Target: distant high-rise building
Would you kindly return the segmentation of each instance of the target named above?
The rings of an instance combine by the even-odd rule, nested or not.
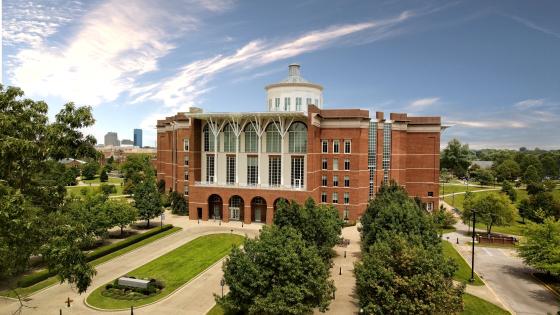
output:
[[[134,129],[134,146],[141,147],[142,147],[142,129]]]
[[[110,145],[114,146],[118,146],[120,145],[120,141],[118,140],[118,136],[116,132],[108,132],[104,137],[104,143],[106,146]]]
[[[121,142],[121,145],[134,145],[134,142],[131,140],[127,139],[123,139]]]

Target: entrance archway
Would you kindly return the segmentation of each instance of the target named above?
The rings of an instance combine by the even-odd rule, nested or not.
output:
[[[229,200],[228,205],[229,203],[228,209],[229,207],[229,219],[239,221],[244,219],[244,203],[243,199],[239,196],[237,195],[233,195]]]
[[[214,194],[210,196],[208,200],[208,204],[209,218],[217,220],[220,220],[223,216],[223,203],[222,198],[218,195]]]
[[[251,216],[252,222],[266,222],[266,216],[267,204],[264,198],[260,197],[256,197],[252,199],[251,204]]]

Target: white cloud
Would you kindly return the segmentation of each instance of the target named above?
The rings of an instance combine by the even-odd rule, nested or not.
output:
[[[417,108],[430,106],[435,104],[441,99],[438,97],[435,97],[431,98],[424,98],[415,100],[410,103],[409,108]]]
[[[522,18],[517,16],[510,15],[509,17],[518,22],[526,26],[527,27],[538,31],[552,36],[557,38],[560,39],[560,33],[558,33],[547,28],[538,25],[531,21]]]
[[[135,87],[139,76],[158,69],[158,60],[168,54],[174,47],[173,40],[188,30],[194,30],[199,23],[195,18],[183,12],[168,12],[158,3],[147,0],[126,1],[110,0],[103,3],[84,15],[78,24],[77,31],[61,44],[53,46],[46,37],[33,42],[33,47],[22,49],[13,57],[14,66],[8,73],[11,82],[23,88],[28,94],[41,97],[53,96],[83,104],[95,105],[116,100],[123,92]],[[50,30],[38,37],[53,34]]]
[[[528,127],[528,124],[522,121],[512,120],[448,120],[444,122],[452,125],[457,125],[462,126],[468,128],[496,129],[513,128],[515,129],[520,128],[524,128]]]
[[[269,41],[263,40],[254,40],[248,43],[230,55],[218,55],[213,57],[192,62],[182,67],[179,72],[161,82],[136,88],[131,91],[131,95],[138,101],[144,101],[149,100],[160,101],[173,112],[184,110],[191,106],[196,105],[200,97],[211,89],[208,85],[212,78],[219,73],[236,68],[241,69],[250,69],[277,61],[325,48],[338,42],[342,39],[354,34],[367,31],[378,31],[389,32],[391,28],[411,18],[415,14],[406,11],[390,19],[353,24],[331,26],[321,30],[312,31],[295,38]],[[165,114],[170,110],[164,110]],[[159,117],[165,115],[160,113]]]
[[[516,103],[514,106],[518,108],[525,109],[540,106],[544,104],[546,100],[542,99],[528,99]]]

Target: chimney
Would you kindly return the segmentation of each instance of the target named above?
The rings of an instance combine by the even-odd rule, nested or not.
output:
[[[289,77],[291,78],[296,77],[300,77],[300,65],[298,64],[290,64],[289,67]]]

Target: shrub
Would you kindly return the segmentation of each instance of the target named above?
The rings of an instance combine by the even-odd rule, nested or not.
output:
[[[117,191],[115,186],[110,184],[101,184],[100,187],[102,193],[106,195],[108,195],[116,193]]]

